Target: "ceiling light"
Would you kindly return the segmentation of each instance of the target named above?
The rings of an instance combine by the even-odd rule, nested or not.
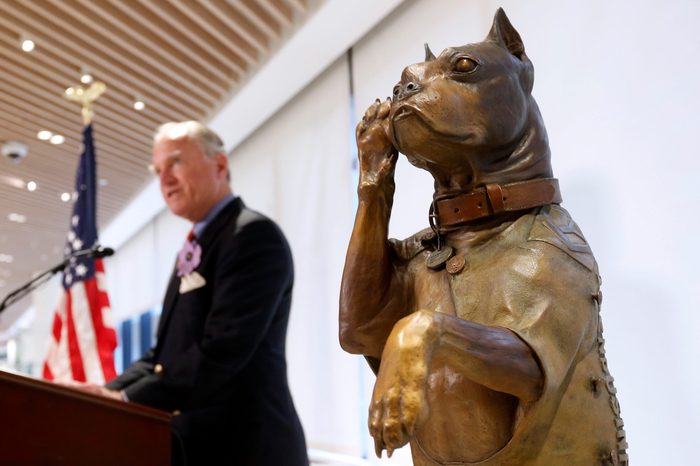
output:
[[[2,175],[0,173],[0,183],[20,189],[24,189],[26,186],[25,182],[20,178],[12,176]]]
[[[88,67],[82,66],[80,72],[81,75],[80,80],[82,84],[88,85],[92,83],[93,81],[93,77]]]
[[[12,255],[0,253],[0,263],[12,263],[14,259]]]
[[[27,190],[31,192],[35,191],[37,188],[38,187],[36,182],[33,181],[29,181],[26,186]]]
[[[50,131],[46,130],[42,130],[37,133],[37,138],[45,141],[50,139],[53,135],[54,134]]]
[[[8,216],[8,220],[9,220],[16,223],[26,223],[27,218],[25,215],[14,213],[10,213]]]
[[[23,51],[28,52],[29,52],[33,51],[35,47],[35,42],[30,39],[23,39],[21,43],[21,47]]]
[[[70,201],[71,197],[71,194],[66,192],[63,192],[60,197],[63,202],[67,202]]]
[[[99,185],[102,186],[107,186],[109,183],[107,179],[106,178],[103,178],[99,179]]]
[[[133,108],[138,111],[145,109],[145,103],[141,100],[136,100],[133,105]]]
[[[52,135],[49,140],[51,144],[57,145],[61,144],[65,142],[65,137],[61,135],[57,134]]]

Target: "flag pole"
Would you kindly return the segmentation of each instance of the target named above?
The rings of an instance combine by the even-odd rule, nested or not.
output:
[[[50,380],[73,380],[101,384],[114,378],[116,374],[114,363],[114,351],[117,345],[116,331],[111,323],[109,299],[105,287],[105,273],[102,258],[106,255],[82,254],[86,246],[89,251],[102,249],[111,253],[111,249],[97,246],[98,238],[96,216],[97,205],[96,158],[92,127],[95,101],[107,90],[103,82],[94,82],[88,87],[76,86],[66,89],[63,95],[66,99],[80,104],[84,127],[81,153],[76,176],[74,200],[65,250],[65,256],[74,255],[67,262],[63,271],[63,292],[59,300],[54,316],[48,354],[43,367],[43,378]]]

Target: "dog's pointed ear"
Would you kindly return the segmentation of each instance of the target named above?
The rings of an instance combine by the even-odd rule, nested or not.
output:
[[[430,61],[435,60],[436,57],[430,49],[428,43],[424,43],[425,55],[425,59],[423,60],[427,62]]]
[[[507,50],[521,62],[522,66],[520,77],[524,90],[528,93],[532,91],[534,79],[534,71],[532,63],[525,53],[524,45],[519,34],[512,25],[506,15],[503,9],[499,8],[495,14],[492,27],[486,39],[487,41],[491,41],[503,47]]]
[[[499,8],[495,14],[492,27],[486,39],[497,43],[501,45],[518,58],[522,60],[526,58],[525,53],[524,45],[520,36],[507,17],[503,9]]]

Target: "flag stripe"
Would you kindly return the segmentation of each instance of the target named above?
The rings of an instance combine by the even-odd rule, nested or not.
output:
[[[43,371],[43,375],[42,373],[43,378],[49,380],[53,380],[54,378],[53,374],[50,369],[50,367],[48,361],[44,363]]]
[[[74,315],[73,302],[74,290],[77,286],[73,286],[71,289],[67,290],[66,296],[67,332],[67,342],[71,372],[73,380],[82,381],[86,381],[86,379],[80,349],[78,342],[78,338],[76,331]]]
[[[53,336],[56,341],[60,340],[60,337],[62,329],[62,320],[59,312],[55,312],[52,333]]]
[[[49,355],[46,362],[46,369],[45,373],[51,376],[46,379],[53,380],[73,380],[70,368],[70,362],[67,347],[67,327],[64,323],[66,322],[66,303],[67,293],[62,293],[56,312],[56,320],[62,323],[59,327],[54,326],[54,330],[58,329],[58,333],[54,335],[50,341],[49,350]]]
[[[117,345],[117,336],[110,319],[111,313],[109,298],[106,292],[104,269],[102,259],[96,261],[96,283],[98,300],[98,304],[92,308],[94,327],[96,331],[97,347],[102,368],[103,377],[105,381],[113,379],[116,375],[114,360],[114,349]]]
[[[92,314],[95,308],[97,299],[97,292],[96,283],[94,278],[78,283],[71,288],[71,294],[73,298],[73,310],[76,341],[78,347],[84,374],[91,374],[91,382],[102,384],[104,383],[104,378],[96,341],[96,333],[93,324]]]

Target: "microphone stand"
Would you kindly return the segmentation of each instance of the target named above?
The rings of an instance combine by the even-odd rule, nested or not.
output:
[[[21,299],[38,287],[49,280],[55,274],[65,269],[69,262],[73,259],[87,256],[94,258],[100,258],[112,255],[114,251],[110,248],[103,248],[95,244],[92,248],[80,250],[68,256],[61,262],[31,279],[30,281],[9,293],[0,304],[0,314],[8,307]]]

